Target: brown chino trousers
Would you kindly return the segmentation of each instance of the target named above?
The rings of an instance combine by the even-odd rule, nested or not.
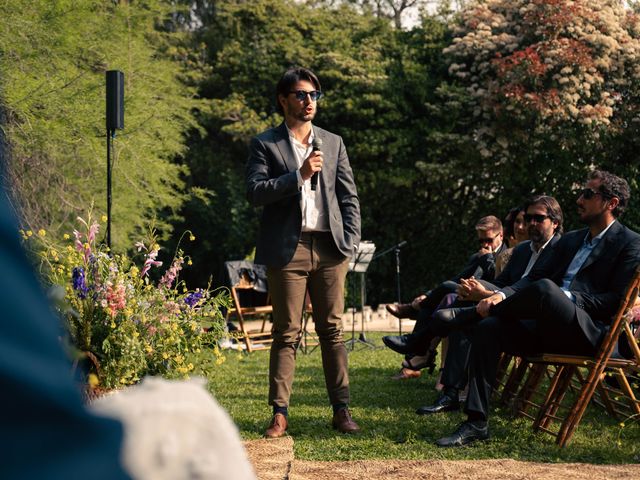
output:
[[[313,317],[320,344],[326,385],[331,405],[349,402],[349,385],[347,351],[343,340],[341,318],[344,307],[344,287],[349,259],[343,256],[336,247],[330,232],[303,232],[292,260],[282,268],[268,268],[267,274],[273,307],[273,342],[270,354],[269,381],[269,405],[288,407],[295,369],[296,345],[302,329],[302,314],[307,287],[313,308]]]

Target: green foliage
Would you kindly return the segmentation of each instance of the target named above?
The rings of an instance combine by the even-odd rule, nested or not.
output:
[[[0,4],[4,21],[0,29],[0,115],[11,155],[6,173],[21,207],[25,228],[63,232],[91,200],[102,210],[105,202],[105,142],[103,122],[104,70],[118,68],[126,72],[126,129],[117,136],[114,187],[114,245],[117,250],[157,215],[156,227],[174,251],[179,240],[170,233],[190,229],[197,236],[193,257],[197,266],[183,277],[191,285],[221,284],[223,261],[248,257],[254,248],[260,213],[245,201],[245,165],[250,137],[283,121],[275,109],[275,83],[290,65],[306,65],[318,73],[325,93],[315,123],[344,137],[361,199],[364,239],[374,241],[380,252],[406,239],[409,243],[402,253],[402,296],[405,301],[455,274],[475,247],[473,226],[478,218],[491,213],[500,217],[534,192],[555,195],[563,206],[568,230],[578,226],[572,189],[594,165],[627,177],[635,195],[639,170],[637,53],[640,19],[611,0],[601,9],[600,2],[522,1],[442,2],[436,16],[423,15],[421,24],[409,30],[396,29],[366,2],[338,2],[277,0],[239,1],[146,0],[139,2],[8,0]],[[367,275],[369,303],[395,300],[395,262],[391,254],[374,261]],[[555,57],[540,46],[564,39],[586,46],[575,63],[566,47]],[[566,76],[565,103],[542,109]],[[640,213],[631,206],[623,221],[639,229]],[[555,9],[578,9],[573,16],[548,17]],[[458,16],[447,7],[469,4]],[[540,58],[553,61],[547,72]],[[526,12],[513,9],[526,3]]]
[[[207,289],[188,290],[178,277],[184,263],[192,263],[179,249],[170,265],[157,283],[150,281],[148,272],[163,265],[157,259],[159,248],[153,230],[146,241],[136,243],[140,265],[125,255],[110,255],[108,249],[96,241],[100,226],[89,216],[88,221],[78,218],[81,224],[74,232],[74,240],[68,234],[64,245],[57,245],[48,239],[45,230],[40,230],[36,236],[30,231],[21,231],[27,247],[38,257],[46,286],[57,292],[60,313],[64,318],[72,348],[94,361],[92,372],[97,377],[92,383],[108,388],[115,388],[137,382],[145,375],[160,375],[170,378],[185,377],[195,369],[188,357],[206,348],[211,348],[224,333],[224,323],[220,308],[229,306],[227,291],[211,292]]]
[[[466,244],[442,245],[442,231],[465,238],[473,233],[476,211],[465,212],[468,203],[452,207],[450,187],[456,183],[467,162],[477,157],[465,133],[463,103],[455,99],[455,90],[442,83],[447,74],[441,53],[448,40],[447,26],[437,19],[426,18],[423,26],[408,32],[393,29],[388,23],[368,13],[360,13],[344,5],[336,9],[316,9],[286,0],[266,0],[258,2],[222,2],[197,34],[194,42],[206,42],[212,75],[201,84],[201,94],[212,102],[210,111],[199,116],[207,134],[193,134],[186,159],[191,175],[185,178],[192,196],[181,213],[186,221],[175,228],[192,228],[201,242],[201,254],[210,262],[207,270],[196,271],[188,280],[200,283],[221,270],[222,261],[245,257],[254,247],[259,214],[244,201],[244,167],[250,137],[283,120],[275,111],[275,83],[285,69],[294,64],[309,66],[319,75],[325,94],[315,123],[344,137],[361,198],[364,239],[374,240],[381,250],[403,240],[411,240],[407,253],[412,260],[405,270],[404,282],[414,294],[451,274],[467,255]],[[394,298],[394,261],[386,256],[371,267],[369,281],[375,285],[373,301]],[[451,211],[464,213],[460,221],[452,222]]]
[[[559,449],[550,436],[532,431],[531,422],[522,418],[514,420],[506,409],[495,409],[491,414],[490,423],[491,439],[465,448],[441,449],[434,444],[436,439],[451,433],[467,417],[462,413],[448,413],[425,417],[414,415],[415,408],[433,402],[438,394],[434,391],[435,375],[429,375],[424,371],[420,378],[407,381],[394,381],[388,378],[398,371],[401,357],[387,349],[359,349],[349,354],[352,414],[363,430],[361,434],[352,436],[336,433],[331,427],[331,409],[327,400],[319,349],[309,355],[298,354],[289,418],[289,433],[294,439],[294,458],[301,460],[327,461],[381,459],[430,460],[468,460],[509,458],[537,462],[578,462],[610,464],[636,463],[640,452],[640,428],[632,421],[622,430],[617,420],[609,417],[604,409],[593,405],[589,407],[567,448]],[[208,377],[210,391],[232,417],[245,439],[256,439],[262,437],[272,411],[267,404],[268,382],[268,351],[249,354],[229,354],[225,363],[215,367],[215,374]],[[369,338],[380,346],[380,334],[369,334]],[[203,366],[210,354],[203,351]]]
[[[199,104],[194,98],[194,90],[184,82],[195,81],[196,74],[184,75],[183,65],[194,66],[182,47],[183,35],[159,30],[158,24],[169,15],[168,2],[157,0],[138,2],[105,2],[100,0],[66,1],[35,0],[28,2],[9,0],[0,3],[0,14],[3,20],[0,30],[0,99],[6,120],[5,131],[10,148],[10,158],[6,174],[26,228],[45,228],[55,234],[68,229],[76,215],[93,202],[103,211],[106,204],[106,138],[104,122],[105,70],[118,69],[125,73],[125,128],[116,138],[113,186],[113,235],[116,248],[121,245],[161,210],[176,211],[183,201],[181,175],[186,169],[171,160],[185,153],[184,132],[197,126],[191,110]]]

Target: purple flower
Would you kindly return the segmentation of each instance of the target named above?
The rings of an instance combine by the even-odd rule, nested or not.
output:
[[[83,267],[74,267],[72,274],[72,281],[73,289],[77,291],[78,298],[85,299],[89,290],[86,284],[85,276],[85,272]]]
[[[197,290],[196,291],[189,294],[184,298],[185,303],[187,303],[190,307],[194,308],[203,297],[203,293]]]

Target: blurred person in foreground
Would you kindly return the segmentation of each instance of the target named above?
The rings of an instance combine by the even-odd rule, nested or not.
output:
[[[0,301],[3,309],[0,327],[0,479],[94,479],[114,480],[130,478],[120,463],[123,429],[119,422],[91,414],[83,405],[79,389],[73,380],[71,362],[64,352],[59,339],[63,334],[60,322],[53,314],[19,242],[17,224],[11,213],[4,192],[0,189]]]

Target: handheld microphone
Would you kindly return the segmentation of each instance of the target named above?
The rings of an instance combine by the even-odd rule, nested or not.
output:
[[[312,142],[312,147],[313,151],[321,151],[322,143],[322,139],[315,136]],[[312,176],[310,181],[311,183],[311,190],[316,191],[317,189],[318,180],[319,172],[315,172]]]

